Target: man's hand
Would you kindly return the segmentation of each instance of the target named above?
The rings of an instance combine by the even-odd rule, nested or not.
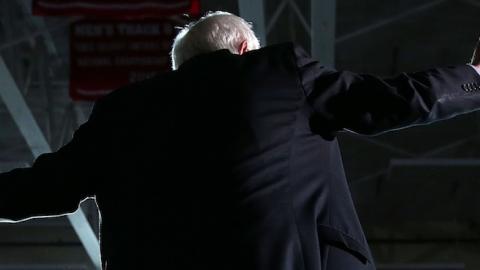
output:
[[[480,68],[480,38],[477,42],[471,61],[471,64],[477,68]]]

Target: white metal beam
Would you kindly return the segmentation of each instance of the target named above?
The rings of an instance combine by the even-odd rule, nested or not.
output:
[[[311,0],[310,16],[311,24],[311,51],[312,57],[324,65],[334,67],[335,61],[335,35],[336,13],[336,0]]]
[[[3,101],[24,138],[32,153],[35,158],[44,153],[51,152],[50,146],[47,142],[41,130],[33,116],[6,65],[2,57],[0,57],[0,97]],[[99,242],[82,210],[80,209],[72,215],[68,215],[68,218],[92,262],[96,269],[101,269],[100,253]]]
[[[74,115],[75,115],[76,125],[79,126],[86,122],[88,119],[87,115],[86,115],[81,106],[80,103],[76,102],[72,103]]]
[[[265,23],[264,4],[264,0],[238,0],[238,4],[240,16],[246,20],[253,23],[254,30],[256,34],[259,39],[261,46],[267,45],[266,40],[266,28]]]

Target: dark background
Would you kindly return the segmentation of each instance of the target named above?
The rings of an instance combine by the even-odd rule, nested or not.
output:
[[[474,113],[427,126],[415,127],[374,137],[363,137],[344,132],[339,137],[347,174],[360,218],[380,269],[480,269],[480,204],[479,113]],[[432,67],[468,63],[480,31],[480,1],[470,0],[336,0],[336,29],[335,68],[385,76]],[[68,95],[69,42],[68,36],[70,17],[32,17],[29,1],[14,1],[0,0],[0,54],[52,148],[57,149],[69,139],[74,129],[87,117],[93,103],[83,102],[72,102]],[[12,225],[0,224],[0,269],[12,269],[7,267],[24,267],[14,269],[92,269],[89,260],[65,217]],[[0,98],[0,172],[31,164],[33,155]],[[292,40],[310,50],[309,36],[292,8],[288,4],[267,37],[268,44]],[[223,10],[238,14],[238,3],[233,0],[202,0],[202,10]],[[282,0],[265,0],[265,21],[269,21]],[[99,220],[93,202],[86,202],[83,207],[93,225]],[[305,16],[305,21],[310,22],[310,1],[293,0]]]

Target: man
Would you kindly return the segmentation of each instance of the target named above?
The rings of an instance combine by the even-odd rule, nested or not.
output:
[[[217,12],[208,15],[183,29],[176,38],[172,49],[173,71],[118,90],[97,102],[88,122],[79,128],[71,142],[57,152],[40,156],[31,168],[14,170],[0,175],[0,217],[15,221],[37,216],[57,215],[75,211],[83,199],[94,196],[102,214],[101,233],[102,262],[105,269],[156,269],[263,270],[374,269],[374,263],[354,208],[345,177],[335,133],[343,129],[369,135],[445,119],[480,108],[480,77],[473,66],[463,65],[407,74],[388,79],[329,69],[312,60],[300,49],[288,43],[258,49],[258,42],[246,21],[229,13]],[[476,56],[473,64],[479,66]]]

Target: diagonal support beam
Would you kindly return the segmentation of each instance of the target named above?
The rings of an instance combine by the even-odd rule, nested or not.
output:
[[[78,103],[73,103],[73,109],[75,117],[77,127],[78,126],[79,126],[86,122],[88,119],[88,118],[85,114],[80,104]]]
[[[57,54],[57,50],[55,44],[43,18],[41,17],[30,15],[30,19],[32,22],[38,29],[39,30],[43,32],[42,37],[43,35],[44,40],[47,50],[50,55],[55,55]],[[24,1],[19,1],[19,3],[26,14],[32,14],[32,1],[30,0],[22,0]]]
[[[57,24],[50,27],[38,30],[29,34],[9,41],[1,44],[0,47],[0,52],[4,50],[8,49],[12,47],[39,37],[47,35],[51,35],[52,32],[57,31],[66,27],[70,24],[74,22],[82,19],[82,17],[70,17]]]
[[[305,17],[299,7],[294,0],[288,0],[288,2],[294,13],[297,17],[304,29],[310,36],[311,38],[312,33],[311,28]]]
[[[280,16],[285,8],[289,2],[289,0],[282,0],[282,1],[277,7],[275,10],[275,11],[268,22],[267,26],[266,27],[266,35],[268,35],[272,30],[274,26],[277,22]]]
[[[370,32],[390,24],[401,20],[412,15],[431,9],[449,0],[436,0],[431,2],[421,5],[409,10],[399,14],[377,22],[373,24],[363,27],[357,30],[339,37],[336,39],[336,43],[339,44],[361,35],[366,34]]]
[[[2,57],[0,57],[0,97],[4,102],[13,119],[27,143],[32,153],[35,158],[44,153],[51,152],[50,146],[46,140],[16,84],[7,67]],[[83,212],[80,208],[76,213],[67,216],[93,264],[96,269],[101,269],[101,265],[99,243],[97,238]]]

